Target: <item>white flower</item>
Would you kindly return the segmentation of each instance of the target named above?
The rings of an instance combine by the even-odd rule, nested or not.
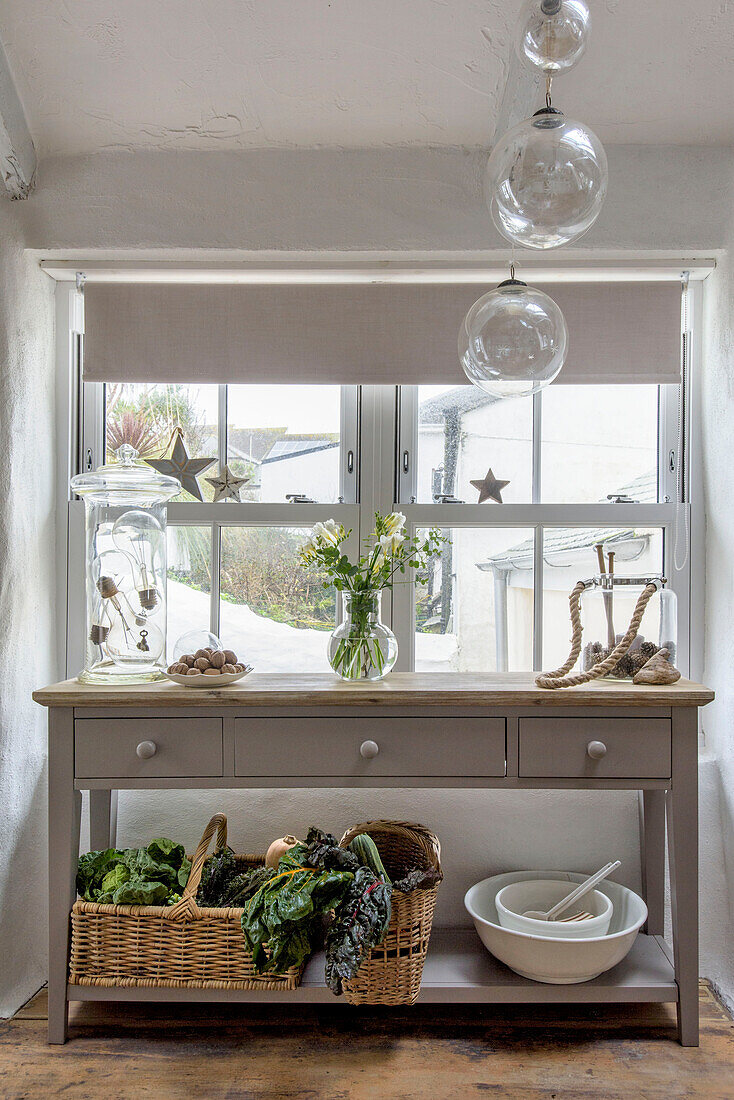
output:
[[[384,524],[386,532],[391,535],[402,532],[406,523],[406,518],[404,514],[400,512],[394,512],[385,517]]]
[[[330,546],[337,546],[343,537],[343,528],[334,519],[330,519],[323,523],[319,522],[314,525],[311,533],[310,540],[314,546],[323,545]]]
[[[395,533],[382,535],[378,540],[379,552],[381,557],[393,556],[398,552],[405,541],[405,536],[400,533],[396,529]]]

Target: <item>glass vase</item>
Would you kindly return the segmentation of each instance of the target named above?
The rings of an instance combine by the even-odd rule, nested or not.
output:
[[[675,665],[677,656],[677,602],[675,593],[667,587],[665,578],[660,574],[632,577],[604,574],[591,578],[581,598],[581,612],[584,631],[584,641],[580,662],[582,671],[586,671],[600,661],[604,660],[625,635],[638,600],[647,584],[656,584],[657,590],[646,606],[638,633],[628,651],[605,677],[613,679],[632,679],[647,661],[663,648],[668,650],[670,663]]]
[[[394,666],[398,653],[398,644],[395,635],[380,619],[382,591],[371,591],[362,593],[342,593],[343,605],[343,620],[330,637],[328,648],[328,659],[333,670],[343,679],[349,681],[376,681],[385,677]]]
[[[78,680],[89,683],[143,683],[161,678],[166,662],[166,502],[181,491],[178,480],[158,473],[145,463],[137,462],[137,451],[125,444],[117,450],[117,461],[71,478],[71,489],[86,501],[86,642],[85,665]],[[78,600],[82,594],[74,590],[69,597]]]

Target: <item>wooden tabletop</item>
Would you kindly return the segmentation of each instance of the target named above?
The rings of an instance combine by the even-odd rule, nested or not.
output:
[[[670,686],[633,685],[630,681],[596,680],[584,685],[554,690],[537,688],[532,673],[393,673],[383,681],[375,683],[345,683],[332,674],[275,674],[253,673],[237,683],[217,688],[189,688],[167,680],[137,685],[89,685],[69,680],[35,691],[32,699],[46,707],[150,707],[154,708],[230,706],[234,707],[359,706],[374,704],[389,706],[585,706],[703,706],[713,700],[715,693],[702,685],[683,679]]]

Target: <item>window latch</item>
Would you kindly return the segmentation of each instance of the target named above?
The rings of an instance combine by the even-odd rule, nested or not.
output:
[[[313,504],[317,503],[314,499],[310,498],[303,494],[299,493],[293,493],[289,494],[286,494],[286,500],[294,504]]]
[[[625,503],[635,503],[639,502],[625,494],[607,494],[607,500],[614,504]]]
[[[434,501],[443,504],[462,504],[466,503],[465,501],[457,498],[450,494],[439,493],[434,495]]]

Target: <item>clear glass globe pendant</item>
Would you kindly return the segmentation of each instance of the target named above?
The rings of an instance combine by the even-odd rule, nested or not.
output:
[[[526,247],[540,250],[558,247],[576,240],[592,226],[598,217],[607,191],[608,175],[607,158],[602,144],[592,131],[578,122],[566,118],[561,111],[548,105],[506,133],[491,152],[485,172],[485,193],[495,225],[508,240]]]
[[[460,362],[469,381],[488,394],[498,399],[528,396],[550,384],[560,372],[566,357],[568,338],[566,322],[557,304],[546,294],[514,278],[514,271],[511,267],[511,278],[476,301],[467,313],[460,330],[458,344]]]
[[[516,35],[516,48],[521,59],[530,66],[546,74],[555,75],[567,71],[580,59],[587,45],[591,24],[591,18],[586,0],[527,0],[520,14]]]

